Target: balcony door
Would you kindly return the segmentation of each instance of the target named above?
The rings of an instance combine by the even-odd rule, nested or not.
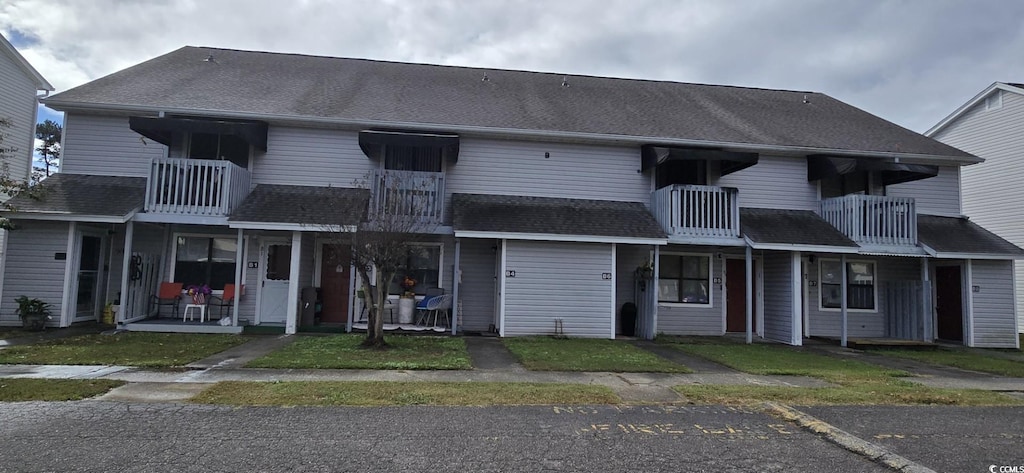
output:
[[[289,285],[293,276],[290,272],[291,266],[291,244],[286,240],[264,240],[261,244],[261,261],[259,297],[258,324],[285,324],[287,319]]]

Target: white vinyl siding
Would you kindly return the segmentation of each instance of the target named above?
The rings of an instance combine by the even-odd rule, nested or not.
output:
[[[64,296],[64,284],[66,260],[56,259],[55,254],[68,252],[68,222],[50,222],[18,221],[19,228],[8,234],[8,247],[2,300],[0,300],[0,321],[5,325],[20,325],[20,320],[16,314],[17,306],[13,299],[23,295],[33,298],[37,298],[52,305],[51,309],[52,319],[49,324],[55,326],[59,323]]]
[[[739,207],[797,210],[818,210],[817,182],[808,182],[806,158],[800,157],[782,157],[761,155],[757,164],[737,172],[722,177],[711,184],[726,187],[735,187],[739,189]]]
[[[961,169],[963,212],[976,223],[1019,246],[1024,246],[1024,225],[1019,224],[1024,218],[1024,208],[1020,204],[1024,199],[1024,186],[1020,185],[1024,175],[1024,96],[1016,93],[1004,92],[1002,96],[1002,108],[987,111],[981,102],[935,135],[936,139],[985,159],[984,163],[966,166]],[[1024,309],[1024,260],[1016,263],[1017,269],[1016,291],[1017,306]],[[1024,331],[1024,313],[1019,313],[1019,330]]]
[[[954,166],[940,166],[938,176],[929,178],[890,186],[886,186],[886,195],[894,197],[911,197],[915,199],[916,209],[919,214],[950,216],[957,216],[961,215],[960,202],[960,187],[959,168]]]
[[[0,118],[8,118],[13,126],[0,131],[7,134],[0,146],[17,149],[12,153],[7,153],[6,163],[9,167],[10,177],[23,180],[28,178],[34,141],[36,109],[36,90],[34,82],[13,58],[0,52]]]
[[[572,337],[611,338],[613,286],[611,280],[602,279],[602,273],[612,273],[612,244],[518,241],[506,242],[506,271],[515,271],[515,277],[505,277],[505,301],[504,336],[539,335],[555,334],[556,319],[562,319],[564,334]]]
[[[61,163],[61,172],[76,174],[140,177],[149,177],[152,159],[167,157],[167,147],[143,136],[130,129],[127,117],[89,115],[66,112],[63,133],[63,147]]]
[[[657,332],[672,335],[722,335],[724,331],[722,284],[711,284],[710,299],[712,303],[707,305],[697,304],[674,304],[658,303],[658,313]],[[678,246],[661,247],[661,256],[671,253],[707,253],[707,250],[697,250],[692,247]],[[712,280],[722,276],[722,259],[711,257],[710,267]]]
[[[885,338],[885,329],[887,321],[886,304],[884,297],[885,282],[896,281],[921,281],[920,258],[888,258],[866,259],[859,257],[847,259],[854,261],[862,261],[876,263],[876,278],[874,287],[876,296],[877,311],[848,310],[848,336],[856,338]],[[806,297],[809,297],[809,332],[811,336],[834,337],[841,337],[841,311],[837,309],[820,310],[821,288],[819,273],[820,263],[817,261],[807,267],[808,281],[815,281],[816,285],[812,287],[808,284]],[[839,259],[834,255],[819,255],[815,258]]]
[[[470,193],[624,201],[649,203],[651,190],[649,174],[640,174],[640,150],[639,146],[627,147],[595,146],[572,144],[493,140],[462,138],[458,162],[448,166],[446,177],[446,193]]]
[[[972,260],[971,264],[972,270],[972,285],[979,290],[973,293],[973,305],[971,313],[973,320],[973,334],[974,346],[985,348],[1015,348],[1017,341],[1013,320],[1014,302],[1011,261],[993,260]]]
[[[461,245],[460,264],[462,272],[459,294],[461,301],[459,315],[461,330],[469,332],[486,332],[495,319],[495,291],[496,259],[497,241],[489,239],[461,239]]]
[[[370,159],[361,151],[358,142],[358,133],[354,131],[276,126],[272,124],[268,131],[268,148],[266,152],[257,150],[252,162],[252,184],[276,184],[306,186],[355,187],[357,180],[365,179],[370,171],[379,167],[378,162]]]
[[[792,330],[795,316],[800,316],[793,313],[793,286],[794,276],[800,276],[792,274],[792,263],[790,252],[765,252],[763,256],[764,290],[763,296],[764,308],[764,338],[788,344],[792,342]]]

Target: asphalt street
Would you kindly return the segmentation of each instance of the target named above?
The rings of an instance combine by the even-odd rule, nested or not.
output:
[[[877,406],[861,407],[838,406],[834,407],[802,407],[798,409],[862,439],[881,445],[897,454],[937,471],[962,473],[989,472],[992,465],[997,473],[1003,467],[1015,467],[1003,471],[1024,472],[1024,408],[1017,407]]]
[[[877,472],[888,470],[792,425],[760,412],[736,408],[656,406],[634,407],[598,406],[318,408],[236,408],[195,405],[86,401],[61,403],[10,403],[0,405],[0,470],[7,472],[70,471],[200,471],[204,472],[329,471],[536,472],[540,471],[745,472],[755,471],[780,472],[809,471]]]

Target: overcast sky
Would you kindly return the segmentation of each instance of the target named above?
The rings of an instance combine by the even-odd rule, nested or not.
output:
[[[1024,81],[1024,0],[893,0],[889,1],[733,0],[698,1],[626,0],[471,1],[417,0],[354,1],[278,0],[134,0],[1,0],[0,30],[59,92],[187,45],[470,66],[814,91],[825,93],[921,133],[995,81]]]

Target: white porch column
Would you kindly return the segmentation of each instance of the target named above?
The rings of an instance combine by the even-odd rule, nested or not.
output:
[[[451,312],[451,335],[457,335],[457,322],[459,314],[459,295],[461,279],[461,240],[456,238],[455,243],[454,263],[453,272],[453,298]]]
[[[499,326],[498,328],[499,336],[504,337],[505,333],[505,315],[506,281],[506,277],[507,239],[502,239],[501,243],[499,292],[500,292],[498,304],[499,306]]]
[[[617,295],[616,284],[617,245],[614,243],[611,244],[611,265],[610,269],[611,279],[611,308],[610,339],[614,340],[616,333],[616,293]]]
[[[792,279],[791,296],[792,300],[791,315],[791,344],[795,346],[802,346],[802,324],[803,294],[802,285],[803,277],[801,253],[798,250],[791,253],[791,269]]]
[[[753,337],[753,272],[752,247],[748,244],[745,248],[745,295],[746,303],[745,312],[746,334],[746,343],[751,345]]]
[[[354,261],[350,254],[349,283],[349,298],[348,296],[349,303],[347,309],[346,333],[352,333],[353,316],[356,314],[354,310],[356,299],[356,282],[358,278]]]
[[[966,259],[964,265],[966,269],[965,283],[963,289],[966,293],[966,298],[967,302],[964,314],[965,322],[964,342],[966,346],[971,347],[975,346],[974,335],[974,322],[973,311],[974,307],[973,284],[973,264],[971,259]]]
[[[848,286],[848,278],[846,254],[842,254],[841,257],[841,338],[841,347],[848,347]]]
[[[120,286],[120,295],[119,300],[120,308],[116,316],[115,324],[121,325],[128,315],[128,311],[132,309],[129,303],[129,289],[131,260],[133,248],[134,222],[130,220],[125,223],[124,250],[122,256],[122,278]],[[135,318],[135,313],[130,315]],[[147,293],[144,297],[148,297]]]
[[[932,291],[929,266],[927,258],[921,258],[922,302],[922,340],[928,342],[934,341],[934,330],[932,325],[933,319],[933,313],[931,308],[932,298]]]
[[[288,299],[286,318],[285,334],[289,335],[296,334],[299,314],[298,310],[299,300],[299,277],[302,240],[300,231],[293,231],[292,235],[289,276]]]
[[[658,297],[660,273],[660,246],[654,245],[653,277],[648,295],[651,299],[651,308],[650,335],[647,339],[654,339],[658,332]]]
[[[58,327],[69,327],[75,315],[76,295],[78,277],[75,270],[75,250],[77,246],[77,222],[70,222],[66,245],[64,270],[63,293],[60,316]]]
[[[244,257],[244,244],[243,229],[239,228],[237,231],[236,256],[236,267],[234,283],[235,283],[235,293],[232,305],[232,326],[237,326],[239,318],[239,300],[242,295],[243,286],[242,271],[245,264]]]

